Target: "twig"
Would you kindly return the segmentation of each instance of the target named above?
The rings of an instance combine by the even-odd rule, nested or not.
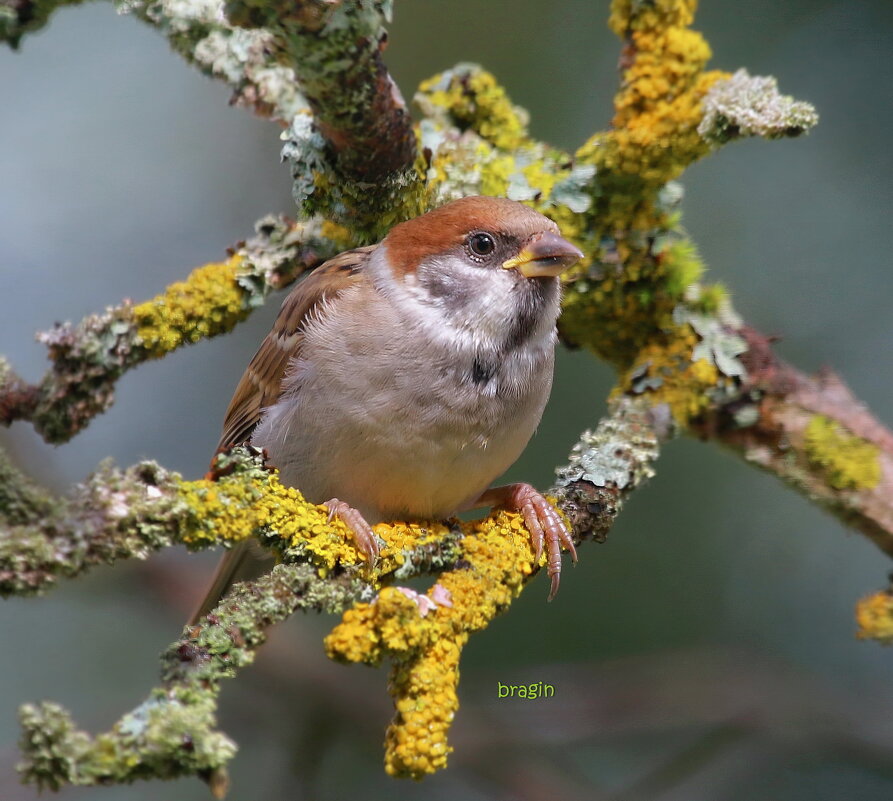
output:
[[[125,372],[150,359],[158,358],[179,347],[227,332],[263,302],[270,292],[285,286],[344,247],[348,234],[334,225],[315,222],[296,223],[268,215],[257,222],[255,236],[231,249],[227,261],[198,268],[186,281],[171,286],[163,295],[139,305],[127,301],[102,313],[89,316],[76,325],[58,323],[53,329],[37,334],[37,338],[47,345],[52,365],[39,384],[29,384],[17,376],[7,362],[0,356],[0,424],[7,426],[17,420],[29,420],[48,443],[63,443],[85,428],[92,418],[108,409],[114,401],[114,385]]]
[[[768,339],[745,327],[741,332],[749,346],[741,357],[747,369],[747,378],[736,395],[713,410],[694,429],[705,437],[717,439],[750,463],[776,475],[810,499],[826,508],[845,524],[861,532],[889,556],[893,556],[893,435],[859,402],[838,376],[827,370],[817,377],[807,376],[779,359],[772,351]]]
[[[368,597],[367,585],[347,575],[322,580],[309,565],[281,565],[259,580],[238,585],[198,630],[188,631],[162,655],[162,683],[142,704],[119,721],[111,731],[95,738],[75,729],[69,714],[56,704],[26,705],[21,709],[23,761],[19,768],[24,781],[55,790],[66,784],[92,786],[150,777],[170,779],[185,775],[198,775],[206,781],[217,799],[224,795],[228,784],[225,767],[237,749],[231,739],[216,731],[216,702],[221,680],[233,677],[238,669],[252,662],[257,648],[265,641],[267,628],[301,608],[338,613],[357,600]]]

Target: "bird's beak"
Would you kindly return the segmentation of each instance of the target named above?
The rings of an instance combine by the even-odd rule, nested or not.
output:
[[[544,232],[531,238],[518,255],[504,262],[502,266],[506,269],[515,269],[526,278],[555,277],[582,258],[583,254],[579,249],[563,238],[551,232]]]

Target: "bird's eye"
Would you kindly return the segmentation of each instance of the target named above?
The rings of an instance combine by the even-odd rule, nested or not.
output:
[[[495,249],[496,245],[493,237],[487,233],[475,233],[470,236],[468,240],[468,247],[474,255],[481,257],[489,256]]]

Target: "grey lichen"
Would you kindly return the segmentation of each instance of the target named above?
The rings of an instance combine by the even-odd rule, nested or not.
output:
[[[734,139],[747,136],[758,136],[771,139],[797,136],[806,132],[818,123],[818,114],[811,104],[780,94],[774,77],[750,76],[746,69],[740,69],[729,78],[718,81],[709,89],[702,101],[703,117],[698,127],[698,132],[703,139],[715,145],[722,145]]]
[[[123,558],[144,558],[151,552],[174,544],[189,521],[189,509],[178,499],[177,477],[152,462],[143,462],[123,472],[105,464],[67,498],[52,498],[23,476],[3,456],[0,460],[0,515],[4,524],[0,531],[0,597],[40,593],[50,588],[61,578],[71,577],[99,564],[108,564]]]
[[[325,140],[314,126],[312,117],[309,113],[299,115],[292,120],[291,124],[282,137],[285,143],[282,149],[282,159],[291,164],[293,181],[292,195],[299,207],[306,210],[310,205],[310,196],[314,193],[319,175],[325,173],[328,167],[325,152]]]
[[[246,308],[261,307],[271,292],[286,287],[306,271],[322,263],[344,248],[345,243],[331,239],[323,233],[324,225],[319,217],[294,222],[280,215],[268,215],[255,222],[255,235],[236,247],[235,251],[242,258],[236,280],[247,293],[245,300]]]
[[[89,420],[107,410],[113,404],[115,383],[126,370],[139,362],[136,327],[131,315],[131,306],[125,302],[121,307],[108,307],[103,314],[90,315],[77,324],[63,323],[36,335],[37,340],[46,346],[53,366],[40,385],[40,399],[30,418],[38,432],[50,443],[65,442],[84,427]]]
[[[684,306],[679,306],[674,310],[673,317],[674,321],[680,324],[688,323],[698,335],[700,340],[692,351],[691,361],[704,359],[715,365],[719,372],[726,376],[742,379],[746,378],[746,369],[740,358],[748,349],[747,343],[734,329],[727,325],[717,316],[697,313]]]
[[[275,49],[275,43],[269,31],[261,30],[217,28],[213,29],[195,44],[193,55],[196,63],[236,88],[235,99],[237,104],[254,108],[259,110],[269,108],[271,116],[287,122],[307,108],[307,102],[299,90],[293,69],[289,66],[276,63],[269,56]]]
[[[549,199],[549,204],[557,206],[565,206],[576,214],[582,214],[588,211],[592,203],[591,186],[596,174],[596,165],[580,164],[572,167],[568,175],[555,183],[552,189]]]
[[[579,440],[572,449],[568,464],[556,470],[558,488],[580,481],[585,481],[597,487],[614,487],[620,490],[634,487],[653,476],[653,464],[659,454],[659,443],[648,415],[647,403],[629,398],[623,398],[612,407],[612,413],[602,419],[594,432],[590,430],[584,431]]]
[[[119,12],[132,14],[144,20],[164,34],[178,53],[209,76],[223,80],[234,89],[234,104],[250,108],[260,115],[275,118],[287,123],[307,105],[301,94],[292,68],[279,59],[279,47],[271,32],[263,30],[248,30],[234,26],[225,17],[223,0],[116,0]]]

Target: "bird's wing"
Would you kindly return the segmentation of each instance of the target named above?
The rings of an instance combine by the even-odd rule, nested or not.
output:
[[[276,402],[280,396],[283,380],[290,362],[299,355],[306,321],[322,301],[330,300],[360,280],[360,272],[376,246],[373,245],[344,252],[321,265],[295,287],[285,300],[273,326],[249,364],[238,385],[226,413],[221,437],[217,447],[217,452],[247,442],[260,420],[263,410]]]
[[[300,353],[304,325],[318,304],[337,295],[361,279],[360,273],[375,245],[343,252],[317,268],[294,288],[285,300],[271,331],[264,340],[244,373],[227,410],[217,452],[248,441],[264,410],[275,403],[280,395],[284,378],[290,361]],[[206,595],[190,618],[189,625],[194,625],[214,608],[234,582],[258,577],[267,567],[268,555],[254,552],[252,541],[244,541],[237,544],[222,557]]]

